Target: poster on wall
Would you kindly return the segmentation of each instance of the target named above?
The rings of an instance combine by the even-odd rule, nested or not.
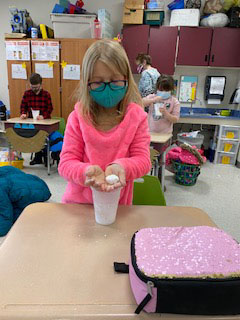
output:
[[[31,41],[32,55],[32,60],[45,61],[59,61],[59,42],[55,41]]]
[[[6,53],[6,59],[8,60],[12,60],[29,61],[30,59],[30,45],[29,40],[24,40],[26,41],[5,41]]]
[[[190,102],[190,100],[193,101],[196,99],[196,93],[198,78],[197,76],[181,76],[180,79],[179,99],[180,102]]]
[[[80,80],[80,65],[73,65],[67,64],[63,69],[63,79],[70,80]]]
[[[12,71],[11,69],[12,73],[12,79],[25,79],[25,80],[27,79],[27,75],[26,68],[21,64],[13,64],[11,65]]]
[[[35,63],[35,72],[41,75],[42,78],[53,78],[53,66],[49,65],[49,63]]]

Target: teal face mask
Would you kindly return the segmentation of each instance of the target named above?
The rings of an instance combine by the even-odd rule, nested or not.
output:
[[[103,83],[101,86],[94,90],[89,90],[90,95],[92,98],[97,104],[106,108],[112,108],[116,106],[124,97],[126,93],[127,89],[127,85],[125,86],[118,86],[112,83],[107,82],[109,83]]]

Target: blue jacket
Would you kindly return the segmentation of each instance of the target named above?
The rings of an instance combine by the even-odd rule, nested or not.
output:
[[[43,180],[36,176],[29,174],[27,174],[16,168],[11,166],[4,166],[0,168],[0,236],[6,235],[25,207],[32,203],[45,201],[50,198],[51,194],[47,185]]]

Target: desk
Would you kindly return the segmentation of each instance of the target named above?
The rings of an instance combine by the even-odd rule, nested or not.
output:
[[[172,134],[166,134],[151,132],[150,134],[151,138],[151,142],[162,144],[166,144],[172,137]],[[161,184],[163,192],[164,192],[165,178],[165,169],[166,153],[166,149],[162,154],[161,174]],[[156,166],[157,171],[156,169],[155,175],[158,176],[158,163]]]
[[[31,118],[24,119],[24,120],[19,117],[15,118],[12,118],[5,121],[5,129],[9,128],[13,128],[15,124],[28,124],[34,125],[35,129],[40,130],[46,131],[49,134],[59,129],[59,124],[60,120],[56,119],[35,120]],[[47,139],[47,164],[48,176],[50,173],[50,145],[48,137]],[[18,150],[16,151],[20,151],[22,150]]]
[[[142,227],[176,226],[215,225],[205,212],[197,208],[144,206],[119,206],[117,220],[112,226],[100,226],[95,223],[92,205],[37,203],[27,207],[11,230],[0,249],[0,319],[78,319],[82,320],[99,319],[104,320],[159,319],[161,315],[141,313],[138,317],[134,313],[136,305],[129,283],[128,275],[113,273],[113,261],[128,261],[130,250],[130,240],[134,232]],[[162,314],[161,319],[177,320],[208,320],[212,319],[217,320],[239,320],[240,316],[224,316],[219,317],[205,316],[193,316]]]

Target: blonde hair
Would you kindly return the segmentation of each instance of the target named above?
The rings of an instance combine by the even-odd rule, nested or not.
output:
[[[89,93],[88,83],[93,74],[94,67],[96,62],[100,61],[114,71],[118,71],[119,73],[123,75],[128,82],[127,92],[123,99],[119,104],[118,112],[119,112],[120,121],[122,120],[126,112],[127,105],[131,102],[134,102],[142,106],[142,100],[137,87],[134,80],[126,53],[122,46],[117,42],[112,40],[104,39],[95,42],[89,47],[84,56],[82,64],[81,77],[78,90],[78,99],[81,105],[80,110],[80,114],[87,120],[91,121],[93,125],[97,126],[98,122],[97,120],[99,112],[99,109],[96,103],[94,102]]]

